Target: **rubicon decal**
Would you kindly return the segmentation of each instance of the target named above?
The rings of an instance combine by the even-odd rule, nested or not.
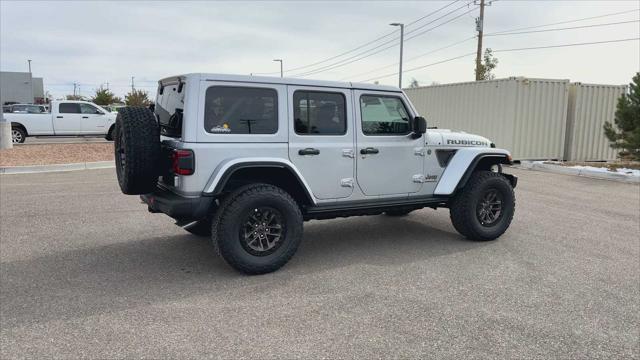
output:
[[[476,140],[468,140],[464,139],[458,140],[452,139],[448,139],[446,144],[453,145],[460,145],[481,146],[488,146],[488,144],[486,141]]]

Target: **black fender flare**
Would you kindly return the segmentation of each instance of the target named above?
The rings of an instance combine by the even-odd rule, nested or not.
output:
[[[252,168],[278,168],[283,169],[290,173],[303,191],[306,198],[311,205],[315,202],[309,188],[305,184],[305,183],[294,169],[286,163],[265,161],[251,161],[247,162],[241,162],[233,165],[226,169],[222,176],[215,186],[212,192],[202,194],[215,197],[220,195],[231,178],[238,170]]]
[[[455,190],[458,190],[464,187],[475,170],[482,161],[487,161],[488,164],[492,165],[499,164],[512,165],[513,163],[509,156],[505,154],[489,153],[481,153],[476,156],[467,169],[458,184]],[[517,183],[517,179],[514,175],[501,173],[502,175],[506,177],[514,188],[516,187]]]

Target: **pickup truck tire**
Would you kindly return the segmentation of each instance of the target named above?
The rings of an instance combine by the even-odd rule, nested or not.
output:
[[[219,210],[220,218],[217,227],[217,235],[211,238],[216,241],[219,253],[228,264],[240,272],[247,274],[262,274],[275,271],[287,263],[296,251],[302,239],[303,227],[303,218],[299,207],[295,200],[285,191],[272,185],[258,183],[244,186],[233,192],[223,201],[224,205]]]
[[[14,126],[11,128],[12,142],[13,143],[24,143],[26,139],[27,135],[25,129],[19,126]]]
[[[115,124],[111,126],[105,137],[106,140],[108,141],[112,141],[114,140]]]
[[[473,173],[466,185],[459,193],[455,195],[450,204],[450,218],[455,229],[468,239],[476,241],[486,241],[496,239],[506,231],[512,220],[515,210],[515,197],[513,189],[508,180],[500,173],[488,171],[478,171]]]
[[[132,195],[149,193],[156,189],[161,150],[159,129],[155,117],[147,108],[139,107],[125,107],[120,110],[117,116],[114,134],[114,146],[117,178],[121,189],[123,193]]]

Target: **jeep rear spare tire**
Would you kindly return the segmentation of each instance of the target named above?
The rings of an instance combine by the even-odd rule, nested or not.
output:
[[[119,185],[123,193],[133,195],[150,193],[155,189],[157,182],[160,157],[161,150],[159,128],[155,118],[149,109],[141,107],[126,107],[119,110],[116,120],[114,135],[114,144],[116,171]]]

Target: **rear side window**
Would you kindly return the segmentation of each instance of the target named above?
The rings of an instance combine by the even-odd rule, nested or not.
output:
[[[80,104],[76,103],[60,103],[59,106],[59,113],[81,113],[80,108]]]
[[[275,89],[239,87],[214,86],[208,88],[206,92],[204,125],[206,131],[210,133],[233,134],[275,134],[278,129],[277,93]]]
[[[344,95],[340,93],[336,93],[308,91],[296,91],[293,96],[294,124],[296,134],[304,135],[344,135],[346,132],[346,114],[345,99]]]

